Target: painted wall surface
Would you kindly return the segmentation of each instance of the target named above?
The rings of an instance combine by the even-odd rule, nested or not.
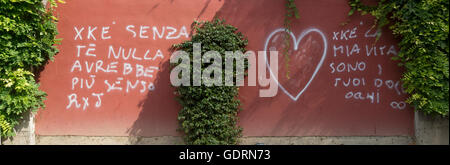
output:
[[[170,85],[169,74],[170,46],[188,39],[191,35],[191,23],[195,20],[210,20],[215,17],[224,18],[228,23],[237,27],[249,40],[248,50],[258,51],[265,50],[283,50],[283,37],[284,1],[276,0],[127,0],[95,0],[66,0],[66,4],[60,5],[57,10],[59,19],[58,28],[60,33],[57,38],[63,38],[59,53],[53,62],[46,65],[40,76],[41,89],[47,92],[46,108],[38,113],[36,120],[36,133],[40,135],[149,136],[182,135],[176,131],[178,126],[177,113],[180,107],[174,98],[174,88]],[[376,30],[371,28],[374,22],[371,16],[347,16],[349,9],[346,0],[333,1],[325,0],[299,0],[297,4],[301,17],[292,24],[292,39],[289,68],[291,78],[287,80],[284,56],[280,54],[279,63],[280,70],[277,81],[280,86],[276,96],[267,98],[259,97],[259,90],[268,87],[254,86],[245,86],[240,88],[240,97],[243,110],[240,114],[240,124],[244,129],[244,136],[384,136],[403,135],[412,136],[414,132],[414,114],[412,108],[404,103],[407,96],[402,89],[400,80],[402,69],[390,58],[397,54],[399,50],[391,31],[384,29],[379,40],[375,42]]]

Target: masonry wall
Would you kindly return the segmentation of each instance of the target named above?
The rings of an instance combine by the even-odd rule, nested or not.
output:
[[[178,126],[177,113],[180,107],[174,98],[174,90],[169,81],[169,62],[171,45],[187,40],[193,33],[191,25],[193,20],[211,20],[216,17],[224,19],[249,38],[248,51],[283,50],[282,38],[286,33],[292,37],[289,68],[285,68],[284,56],[279,56],[279,69],[275,71],[270,69],[269,63],[251,63],[252,67],[266,65],[268,75],[263,75],[276,81],[278,92],[274,97],[260,97],[258,91],[267,88],[259,85],[241,87],[239,95],[243,110],[239,115],[239,125],[244,128],[242,144],[448,144],[448,119],[429,118],[413,112],[413,108],[403,101],[409,96],[404,92],[400,79],[403,70],[391,58],[398,53],[398,41],[389,29],[373,29],[373,17],[356,15],[348,17],[349,7],[346,0],[336,1],[321,0],[311,1],[296,1],[302,16],[293,22],[291,32],[287,33],[283,28],[284,2],[277,0],[190,0],[120,1],[98,0],[67,0],[66,4],[60,5],[57,10],[59,18],[57,38],[63,38],[59,54],[42,71],[39,78],[41,89],[47,93],[46,108],[35,115],[25,117],[24,123],[16,128],[17,136],[12,139],[4,140],[3,144],[182,144],[181,133],[176,131]],[[134,51],[138,53],[126,57],[125,53]],[[381,34],[380,39],[375,43],[376,34]],[[135,83],[140,86],[134,88],[127,85]],[[266,54],[257,58],[268,59]],[[285,76],[289,70],[291,78]]]
[[[415,112],[415,135],[416,139],[415,140],[417,144],[446,145],[450,144],[449,143],[449,119],[438,116],[428,116],[423,114],[419,112]]]
[[[416,145],[449,145],[449,122],[448,118],[432,117],[416,112],[416,116],[415,120],[416,126],[416,131],[414,136],[351,136],[331,137],[327,136],[305,137],[243,137],[240,144],[245,145],[265,144],[266,145]],[[36,136],[33,132],[33,123],[30,123],[31,116],[27,115],[23,123],[15,128],[18,135],[10,139],[2,139],[0,144],[7,145],[156,145],[160,144],[165,145],[184,145],[182,137],[178,136],[144,137],[132,137],[92,136]]]

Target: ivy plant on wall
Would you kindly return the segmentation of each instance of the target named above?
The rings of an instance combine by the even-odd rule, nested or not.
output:
[[[39,85],[35,80],[35,73],[32,72],[43,65],[57,53],[57,49],[54,45],[57,41],[55,37],[57,33],[56,24],[56,17],[53,16],[53,10],[56,6],[56,1],[50,0],[48,2],[50,7],[46,8],[41,0],[0,0],[0,125],[1,137],[9,137],[14,136],[14,132],[13,128],[18,124],[23,117],[24,113],[31,111],[35,111],[44,106],[43,101],[46,95],[44,92],[38,89]]]
[[[289,73],[290,75],[289,67],[289,63],[290,59],[289,55],[289,51],[291,48],[291,44],[290,46],[291,41],[291,37],[289,34],[290,31],[291,33],[291,25],[293,21],[293,18],[298,19],[300,18],[299,12],[294,0],[286,0],[285,3],[285,9],[286,11],[283,25],[286,30],[286,31],[283,42],[285,46],[282,53],[283,53],[285,62],[286,74],[285,76],[289,79],[290,78]]]
[[[202,79],[201,86],[180,86],[176,88],[177,99],[182,107],[178,114],[178,119],[180,123],[180,128],[185,134],[185,140],[186,144],[227,144],[237,144],[242,130],[237,124],[240,101],[237,99],[238,91],[238,86],[230,86],[218,85],[206,86]],[[201,53],[202,57],[207,51],[217,51],[220,55],[223,62],[225,58],[225,51],[237,51],[246,52],[245,46],[248,42],[241,33],[237,33],[237,28],[227,24],[222,20],[217,20],[202,22],[195,22],[194,29],[195,33],[189,41],[174,45],[174,49],[186,51],[189,55],[191,64],[187,66],[190,70],[191,84],[192,85],[194,71],[192,67],[193,65],[193,47],[194,43],[201,43]],[[202,63],[200,70],[205,71],[212,63]],[[225,72],[222,72],[221,80],[223,85],[225,80]],[[225,68],[225,61],[220,66],[216,66],[221,69]],[[248,63],[246,60],[244,68],[248,68]],[[181,63],[175,63],[176,67]],[[233,69],[234,75],[236,75],[235,69]]]
[[[406,91],[411,94],[407,101],[417,109],[427,114],[437,114],[448,117],[449,111],[449,36],[449,0],[380,0],[376,6],[369,6],[362,3],[361,0],[350,0],[349,3],[351,9],[348,15],[352,15],[356,11],[366,14],[368,13],[375,16],[378,29],[388,25],[395,35],[401,38],[399,45],[400,49],[399,55],[392,59],[399,60],[401,66],[405,67],[406,70],[402,78]]]

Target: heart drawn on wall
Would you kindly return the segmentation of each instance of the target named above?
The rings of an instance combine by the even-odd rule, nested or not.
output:
[[[324,34],[318,28],[311,28],[304,30],[297,38],[292,32],[282,28],[275,30],[267,37],[264,48],[265,51],[278,51],[279,60],[278,69],[278,79],[274,75],[274,71],[270,70],[269,58],[266,52],[265,57],[266,65],[270,72],[271,77],[273,78],[283,92],[291,98],[292,100],[297,101],[299,97],[303,94],[310,85],[321,67],[326,57],[327,51],[327,40]],[[289,53],[289,61],[285,60],[283,51],[285,47],[284,38],[287,32],[292,40],[288,55]],[[286,62],[289,64],[289,78],[284,74],[286,68],[285,66]]]

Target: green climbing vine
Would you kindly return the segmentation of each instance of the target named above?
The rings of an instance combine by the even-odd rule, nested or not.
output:
[[[53,46],[58,40],[54,39],[57,33],[56,24],[57,19],[52,13],[57,5],[57,1],[49,0],[50,7],[46,8],[41,0],[0,0],[0,127],[1,137],[9,137],[14,136],[13,128],[19,123],[25,112],[34,111],[44,106],[43,101],[46,95],[44,92],[38,89],[39,85],[35,80],[33,71],[36,70],[43,65],[57,53],[57,49]]]
[[[290,78],[289,73],[290,73],[289,68],[290,57],[289,56],[289,51],[291,47],[290,42],[291,44],[291,37],[289,34],[290,31],[291,33],[291,26],[293,19],[293,18],[298,19],[300,18],[299,12],[295,3],[295,0],[286,0],[285,6],[286,14],[285,12],[284,25],[283,23],[286,32],[284,38],[284,45],[283,54],[285,62],[286,73],[286,77],[289,79]]]
[[[401,79],[407,92],[412,95],[406,100],[417,109],[427,114],[438,114],[442,116],[448,116],[449,112],[449,41],[448,37],[449,33],[449,0],[380,0],[377,5],[373,6],[365,5],[359,0],[349,0],[349,4],[351,8],[349,15],[353,15],[356,10],[364,15],[368,13],[376,17],[376,25],[380,28],[388,25],[395,35],[401,38],[399,45],[400,49],[398,56],[392,58],[400,61],[401,66],[405,67],[406,70]]]
[[[197,70],[193,70],[193,44],[197,43],[201,43],[201,53],[202,57],[207,51],[217,51],[225,61],[225,51],[234,51],[246,52],[245,48],[248,42],[241,33],[237,32],[237,28],[227,24],[222,20],[217,19],[212,21],[198,22],[194,22],[194,29],[195,33],[190,40],[174,45],[175,50],[182,50],[190,55],[190,65],[186,66],[181,62],[172,64],[178,67],[188,67],[189,72],[191,79],[191,86],[180,86],[176,87],[177,100],[181,104],[182,108],[178,114],[178,119],[180,123],[180,128],[185,134],[185,140],[186,144],[227,144],[237,144],[239,137],[241,137],[242,128],[237,125],[240,101],[237,97],[239,88],[236,86],[215,85],[209,86],[204,85],[209,81],[201,80],[202,86],[192,86],[195,77],[193,75]],[[202,63],[200,69],[203,74],[212,67],[220,70],[226,67],[224,61],[220,66],[213,63]],[[224,72],[218,73],[214,72],[214,76],[219,76],[215,74],[221,74],[220,81],[224,84],[226,77]],[[248,61],[246,61],[243,67],[248,68]],[[233,75],[236,75],[236,69],[233,69]],[[236,62],[232,63],[236,68]]]

